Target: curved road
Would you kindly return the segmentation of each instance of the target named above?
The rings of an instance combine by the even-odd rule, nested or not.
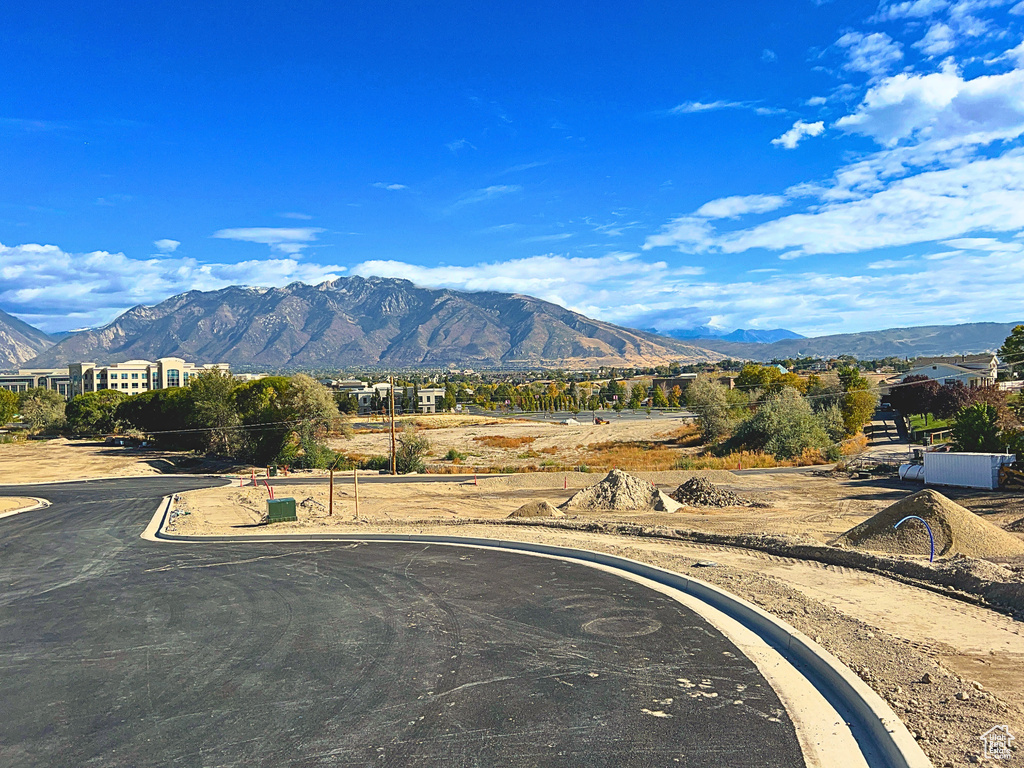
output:
[[[153,543],[139,537],[164,494],[219,484],[222,480],[168,477],[0,487],[0,495],[47,497],[53,506],[0,520],[0,766],[803,766],[794,728],[776,694],[750,661],[709,623],[669,597],[622,578],[576,564],[496,551],[403,544],[356,545],[337,542]]]

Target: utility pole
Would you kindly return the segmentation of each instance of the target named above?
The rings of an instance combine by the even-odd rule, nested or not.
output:
[[[395,427],[395,409],[394,386],[394,376],[390,376],[390,383],[389,391],[390,399],[390,426],[391,448],[391,474],[396,476],[397,472],[396,446]]]

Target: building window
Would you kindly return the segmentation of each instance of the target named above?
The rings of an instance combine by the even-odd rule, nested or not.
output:
[[[131,378],[136,380],[139,379],[139,374],[137,373],[132,373],[131,376]]]

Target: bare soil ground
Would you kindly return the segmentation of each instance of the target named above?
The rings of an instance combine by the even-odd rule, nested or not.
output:
[[[155,475],[174,467],[171,458],[173,454],[106,445],[94,440],[72,440],[58,438],[0,444],[0,484],[58,481],[108,476],[130,476]]]
[[[581,417],[579,427],[522,420],[486,420],[482,417],[422,416],[411,423],[423,430],[432,447],[426,461],[433,465],[475,468],[569,467],[598,463],[595,453],[611,451],[612,446],[594,449],[589,447],[612,443],[623,445],[640,442],[653,445],[656,451],[659,443],[664,443],[667,458],[684,452],[676,442],[679,431],[687,424],[681,419],[618,419],[612,414],[607,425],[594,425],[589,418]],[[387,454],[390,450],[390,435],[382,423],[378,428],[358,427],[352,439],[332,441],[331,447],[352,456],[365,457]],[[467,456],[458,463],[443,459],[451,448]],[[644,459],[649,462],[653,457],[649,448]],[[459,423],[457,419],[476,419]]]
[[[962,765],[981,753],[979,736],[993,725],[1007,725],[1013,733],[1024,733],[1024,624],[1007,615],[873,573],[729,546],[503,523],[503,519],[525,502],[541,500],[558,505],[575,491],[602,480],[603,474],[545,473],[415,484],[360,483],[360,520],[355,520],[352,480],[336,482],[334,516],[326,516],[327,485],[276,486],[277,496],[293,495],[299,503],[299,522],[257,526],[265,503],[266,489],[227,487],[182,494],[176,508],[189,513],[173,520],[173,531],[184,534],[276,534],[308,531],[438,533],[535,541],[612,552],[714,582],[779,616],[819,641],[888,700],[938,766]],[[568,511],[568,522],[627,523],[724,534],[780,534],[823,544],[921,487],[883,478],[853,479],[832,473],[736,474],[724,471],[694,472],[638,473],[668,493],[696,474],[745,498],[770,503],[769,508],[687,508],[674,513],[648,513]],[[952,499],[1001,527],[1024,516],[1024,495],[943,489]],[[1024,563],[1003,561],[1012,568],[1024,568]]]

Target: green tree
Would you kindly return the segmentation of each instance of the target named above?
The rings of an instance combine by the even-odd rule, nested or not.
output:
[[[748,449],[762,450],[780,459],[790,459],[799,456],[807,449],[827,450],[831,441],[821,421],[814,413],[808,401],[792,388],[785,388],[780,392],[766,397],[753,415],[738,426],[732,441]]]
[[[11,421],[18,412],[19,408],[19,397],[13,392],[6,389],[0,389],[0,426],[5,425]]]
[[[117,407],[129,396],[125,393],[110,389],[103,389],[96,392],[90,392],[77,395],[67,403],[65,411],[67,429],[74,434],[89,435],[100,435],[114,432],[118,424]]]
[[[663,387],[655,386],[653,389],[651,406],[658,408],[663,408],[668,407],[669,403]]]
[[[744,366],[737,377],[735,383],[737,388],[751,392],[755,390],[769,391],[782,374],[774,366],[765,366],[753,363],[749,363]]]
[[[641,383],[639,382],[631,388],[628,401],[628,407],[632,409],[640,408],[646,395],[646,387]]]
[[[65,425],[66,398],[55,391],[40,387],[27,390],[19,395],[19,408],[23,421],[27,423],[33,432],[56,431]]]
[[[425,471],[424,459],[430,448],[430,444],[427,438],[419,434],[412,428],[408,428],[398,436],[396,448],[396,469],[398,473],[403,474],[414,472],[421,473]]]
[[[442,410],[450,412],[454,410],[457,403],[457,392],[454,384],[448,381],[445,385],[445,394],[442,400]]]
[[[1010,367],[1011,371],[1019,376],[1024,374],[1024,325],[1018,325],[1013,329],[1000,348],[997,353],[1002,363]]]
[[[831,403],[825,409],[816,409],[816,412],[823,427],[831,440],[837,443],[847,436],[847,429],[842,410],[839,405],[835,403]]]
[[[957,451],[989,453],[1003,452],[1004,448],[1003,442],[1000,438],[999,415],[995,406],[985,403],[975,403],[960,411],[951,429],[953,445]]]
[[[340,413],[351,415],[358,413],[358,397],[350,392],[345,392],[339,391],[334,393],[335,400]],[[402,409],[406,412],[408,410]]]
[[[115,412],[115,419],[122,422],[127,426],[151,435],[164,447],[185,450],[200,450],[206,446],[206,436],[204,432],[192,431],[195,427],[190,387],[175,387],[146,392],[131,396],[119,403]]]
[[[706,375],[699,375],[686,389],[686,399],[688,407],[696,414],[702,437],[707,443],[719,439],[731,430],[733,421],[726,388],[714,378]]]
[[[291,431],[281,448],[277,460],[283,463],[323,469],[333,461],[335,454],[326,447],[326,439],[331,426],[340,423],[340,415],[332,393],[328,388],[306,374],[297,374],[290,379],[283,398],[284,414],[291,427]]]
[[[236,428],[242,423],[233,396],[237,381],[230,373],[214,369],[203,372],[191,379],[189,389],[192,406],[192,422],[195,428],[202,430],[207,451],[228,456],[236,454],[240,440],[240,433]]]
[[[242,455],[249,460],[260,465],[268,464],[280,451],[293,425],[285,423],[289,419],[286,403],[289,381],[288,377],[272,376],[244,383],[235,388],[233,395],[236,411],[245,428]]]
[[[840,404],[847,435],[855,435],[870,421],[878,404],[878,398],[876,393],[870,389],[870,384],[857,368],[849,366],[839,368],[838,375],[842,387],[845,393]]]

